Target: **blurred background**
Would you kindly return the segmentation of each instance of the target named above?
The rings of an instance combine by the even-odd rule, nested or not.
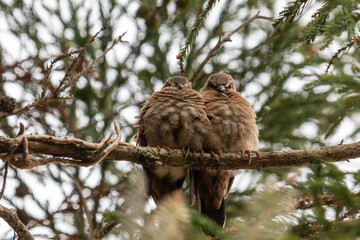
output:
[[[19,108],[39,99],[44,90],[51,91],[57,88],[64,77],[71,58],[57,61],[50,74],[48,66],[55,57],[70,50],[83,47],[93,35],[105,25],[105,29],[87,49],[80,66],[85,67],[102,54],[114,39],[125,33],[122,39],[128,41],[117,44],[93,69],[78,80],[75,85],[62,93],[63,99],[54,99],[17,114],[0,117],[0,136],[14,137],[19,129],[19,121],[24,123],[27,134],[34,134],[75,137],[91,142],[100,142],[104,137],[114,133],[112,123],[114,119],[119,122],[123,135],[123,141],[133,143],[135,118],[145,100],[155,91],[159,90],[167,78],[180,73],[178,55],[194,22],[209,2],[183,0],[143,1],[75,0],[21,1],[1,0],[0,8],[0,95],[14,97]],[[144,196],[141,166],[123,161],[104,161],[94,167],[82,168],[54,164],[29,170],[10,169],[5,194],[0,204],[15,209],[20,219],[37,239],[87,239],[108,221],[113,220],[120,223],[105,239],[207,239],[200,227],[213,229],[214,234],[225,239],[266,239],[291,239],[310,238],[331,239],[344,236],[353,239],[360,236],[360,231],[357,226],[360,207],[358,199],[360,163],[355,161],[332,164],[318,163],[309,167],[267,169],[243,171],[237,178],[227,202],[228,220],[225,230],[217,229],[187,204],[188,184],[184,186],[186,196],[174,199],[162,209],[155,210],[154,202]],[[233,35],[230,42],[225,42],[214,57],[205,66],[193,88],[198,91],[211,73],[220,72],[231,74],[236,81],[238,91],[249,100],[256,112],[260,133],[261,151],[277,151],[293,149],[304,149],[360,141],[360,122],[359,35],[360,5],[352,0],[336,1],[216,0],[185,60],[186,75],[189,79],[221,37],[230,32],[257,12],[274,20],[257,19]],[[0,220],[0,239],[13,239],[14,233],[4,220]],[[314,203],[305,209],[293,204],[300,197],[310,197]],[[327,205],[320,199],[329,195],[335,200]],[[0,166],[2,177],[4,170],[3,161]]]

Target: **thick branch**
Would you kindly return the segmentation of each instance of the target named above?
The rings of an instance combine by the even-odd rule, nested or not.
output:
[[[30,239],[28,240],[34,239],[26,227],[20,220],[14,212],[13,212],[9,209],[1,205],[0,206],[0,217],[6,221],[14,230],[17,234],[19,238],[17,239]]]
[[[202,156],[196,153],[194,157],[191,153],[188,158],[184,159],[183,153],[179,150],[175,150],[167,151],[162,149],[160,154],[156,148],[144,147],[136,147],[127,143],[122,142],[115,146],[112,144],[105,148],[106,153],[104,159],[107,160],[126,160],[146,166],[155,165],[166,165],[191,167],[197,169],[201,169],[205,168],[222,170],[227,169],[258,169],[270,167],[299,166],[310,164],[320,160],[328,162],[343,161],[355,158],[360,157],[360,142],[329,147],[316,148],[305,150],[296,150],[276,152],[262,152],[259,157],[254,156],[250,166],[246,159],[242,159],[240,154],[231,153],[223,154],[217,162],[209,153]],[[24,144],[19,144],[17,139],[13,139],[4,137],[0,137],[0,158],[18,168],[30,168],[51,163],[59,163],[68,164],[76,166],[90,166],[99,162],[99,155],[103,158],[104,143],[89,143],[78,139],[62,138],[58,138],[50,136],[43,136],[27,135],[28,147],[29,154],[36,154],[39,158],[29,157],[24,154]],[[11,157],[7,156],[10,150],[14,151]],[[18,148],[13,150],[17,143]],[[109,148],[113,151],[108,152]]]

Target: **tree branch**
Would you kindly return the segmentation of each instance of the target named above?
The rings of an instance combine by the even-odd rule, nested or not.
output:
[[[103,238],[109,234],[113,228],[120,224],[119,222],[111,221],[107,223],[100,229],[95,233],[93,238],[91,239],[94,240],[99,240]]]
[[[30,233],[26,227],[20,220],[15,213],[11,210],[5,207],[0,204],[0,217],[6,221],[17,234],[19,238],[17,239],[28,239],[30,240],[35,238],[30,234]]]
[[[360,142],[329,147],[324,147],[305,150],[295,150],[276,152],[262,152],[259,157],[253,156],[251,165],[248,165],[247,159],[241,158],[241,154],[229,153],[223,154],[218,161],[212,158],[211,155],[206,153],[202,156],[197,153],[194,157],[191,153],[185,160],[182,151],[178,150],[173,150],[169,151],[163,150],[159,153],[158,148],[144,147],[136,147],[128,143],[119,142],[119,134],[116,141],[109,138],[99,143],[90,143],[79,139],[63,138],[59,138],[51,136],[25,135],[13,139],[5,137],[0,137],[0,157],[4,162],[8,161],[12,166],[23,169],[27,169],[52,163],[58,163],[67,164],[75,166],[90,166],[95,164],[103,159],[108,160],[129,161],[146,166],[155,165],[166,165],[190,167],[196,169],[204,169],[204,168],[221,170],[230,169],[258,169],[271,167],[300,166],[310,164],[320,160],[328,162],[344,161],[354,158],[360,157]],[[28,144],[19,144],[19,139],[26,139]],[[30,156],[23,153],[38,155],[36,157]],[[9,155],[10,150],[14,153]],[[111,143],[108,147],[104,145]]]
[[[259,15],[260,13],[259,11],[257,14],[250,18],[245,21],[234,30],[226,35],[225,37],[219,39],[218,43],[216,44],[214,48],[211,49],[207,56],[202,62],[199,66],[195,71],[193,75],[190,80],[190,82],[194,83],[199,79],[199,75],[202,70],[206,64],[216,53],[220,47],[224,42],[231,41],[231,36],[235,33],[239,31],[250,23],[256,19],[266,19],[268,20],[273,18],[271,18]]]
[[[304,210],[305,209],[309,209],[315,206],[315,200],[313,196],[306,196],[299,199],[298,199],[295,207],[296,209],[300,209]],[[339,206],[341,203],[341,201],[335,197],[335,195],[326,194],[328,195],[320,195],[318,196],[320,200],[322,205],[333,206]],[[353,192],[352,195],[354,197],[360,197],[360,192]]]

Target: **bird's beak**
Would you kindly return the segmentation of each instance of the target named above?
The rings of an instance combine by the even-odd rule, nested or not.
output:
[[[179,85],[178,86],[179,90],[180,89],[184,88],[184,86],[185,85],[181,84]]]
[[[219,87],[218,85],[218,90],[222,92],[225,92],[226,90],[225,86],[224,85],[220,85]]]

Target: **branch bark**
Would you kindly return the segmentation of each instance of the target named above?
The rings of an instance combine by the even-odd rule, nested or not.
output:
[[[19,139],[0,137],[0,158],[4,161],[8,161],[12,166],[23,169],[27,169],[51,163],[59,163],[77,166],[90,166],[99,162],[99,156],[105,160],[128,161],[140,164],[144,166],[157,165],[165,165],[189,167],[196,169],[216,169],[220,170],[231,169],[258,169],[272,167],[299,166],[311,164],[317,161],[323,161],[330,162],[343,161],[355,158],[360,157],[360,142],[329,147],[325,147],[303,150],[295,150],[275,152],[262,152],[259,157],[253,156],[250,166],[246,158],[241,158],[240,153],[227,153],[222,155],[219,161],[212,158],[211,155],[206,153],[202,156],[198,153],[192,154],[185,159],[181,150],[173,150],[169,151],[163,150],[159,153],[158,148],[144,147],[136,147],[130,144],[118,141],[115,147],[112,143],[109,147],[104,147],[104,141],[101,143],[90,143],[79,139],[61,138],[50,136],[27,135],[22,138],[27,140],[27,144],[19,144]],[[105,143],[114,142],[115,141],[106,139]],[[29,154],[33,154],[38,157],[30,157]],[[14,152],[9,156],[9,151]],[[17,144],[18,146],[14,151],[14,148]],[[111,152],[108,151],[110,146]]]
[[[106,224],[94,234],[94,238],[93,236],[92,240],[99,240],[103,238],[109,234],[113,228],[120,224],[120,223],[112,221]]]
[[[1,205],[0,206],[0,217],[6,221],[18,235],[18,239],[27,239],[31,240],[35,238],[30,234],[30,233],[26,227],[20,220],[15,213],[11,210]]]

